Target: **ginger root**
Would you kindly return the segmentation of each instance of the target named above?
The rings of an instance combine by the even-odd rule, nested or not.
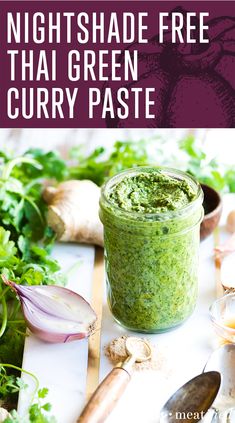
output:
[[[87,180],[71,180],[60,184],[56,187],[46,187],[43,194],[44,199],[48,205],[48,211],[47,218],[48,224],[55,232],[58,240],[66,242],[76,242],[92,244],[103,246],[103,226],[98,215],[99,205],[100,189],[94,182]]]

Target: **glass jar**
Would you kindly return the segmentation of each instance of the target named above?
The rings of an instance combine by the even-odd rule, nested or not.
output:
[[[190,316],[196,305],[198,286],[198,261],[200,237],[200,225],[203,215],[203,195],[201,187],[194,178],[183,172],[168,168],[141,167],[122,172],[108,180],[101,190],[100,209],[100,217],[104,227],[104,235],[107,293],[109,307],[116,321],[128,329],[140,332],[155,333],[166,331],[180,324]],[[176,181],[186,181],[195,194],[193,200],[181,208],[161,213],[143,213],[127,211],[110,201],[109,194],[118,183],[124,178],[155,171],[159,171],[163,174],[172,178]]]

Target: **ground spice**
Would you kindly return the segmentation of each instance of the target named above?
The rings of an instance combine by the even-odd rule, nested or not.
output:
[[[128,356],[126,349],[126,342],[127,336],[122,336],[111,341],[105,348],[105,355],[114,366],[121,362],[125,361]],[[151,347],[152,351],[152,356],[149,360],[139,363],[134,363],[134,370],[152,370],[157,371],[161,369],[162,365],[162,358],[159,354],[154,346],[150,344],[149,340],[147,340]]]

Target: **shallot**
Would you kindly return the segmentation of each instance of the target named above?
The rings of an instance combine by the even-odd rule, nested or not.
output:
[[[227,239],[224,243],[216,247],[215,248],[215,254],[218,256],[223,257],[226,255],[231,253],[235,251],[235,233]]]
[[[87,301],[81,296],[69,289],[56,286],[41,286],[37,285],[31,286],[22,286],[8,280],[2,275],[3,281],[15,291],[21,301],[22,310],[27,326],[36,336],[45,341],[53,343],[63,343],[88,337],[92,333],[96,319],[96,314]]]

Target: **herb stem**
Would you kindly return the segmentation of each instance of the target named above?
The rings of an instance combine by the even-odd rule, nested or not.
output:
[[[3,317],[2,318],[2,324],[0,330],[0,338],[2,337],[6,329],[7,323],[7,306],[6,301],[4,295],[1,300],[2,306]]]
[[[13,320],[14,320],[20,307],[20,303],[17,299],[17,301],[14,307],[11,316],[10,314],[10,319]]]
[[[9,177],[14,167],[19,164],[26,163],[30,164],[35,167],[41,170],[42,168],[42,166],[35,160],[28,157],[17,157],[14,159],[10,160],[4,168],[2,172],[2,178],[3,180],[7,180]]]
[[[0,363],[0,367],[9,368],[11,368],[17,370],[22,373],[24,373],[30,376],[35,382],[35,389],[32,395],[32,397],[31,402],[32,402],[39,388],[39,381],[37,377],[32,373],[24,369],[14,365],[7,363]]]
[[[24,337],[28,336],[26,332],[21,331],[18,329],[14,329],[16,333],[17,333],[23,336]]]
[[[10,290],[10,287],[6,287],[1,293],[0,295],[0,299],[1,301],[2,297],[4,297],[6,293]]]
[[[44,220],[40,210],[36,203],[27,196],[22,197],[33,207],[37,214],[42,224],[43,223],[44,225]]]
[[[31,180],[28,184],[25,185],[25,192],[28,192],[32,187],[40,182],[40,178],[37,179],[37,177],[35,180]]]

